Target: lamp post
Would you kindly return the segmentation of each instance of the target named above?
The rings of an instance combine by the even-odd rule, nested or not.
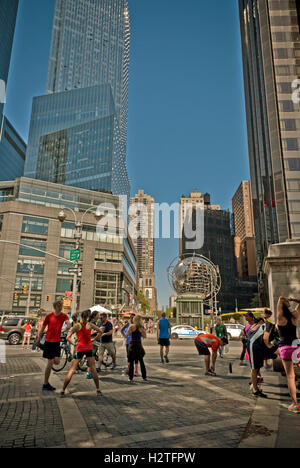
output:
[[[96,220],[100,219],[101,216],[97,216],[97,212],[95,211],[94,206],[86,210],[79,221],[74,210],[68,207],[64,207],[59,213],[58,218],[61,223],[65,221],[67,217],[64,210],[69,210],[72,214],[74,218],[75,224],[75,231],[74,235],[75,243],[75,249],[79,251],[81,244],[82,240],[83,224],[83,219],[85,215],[89,212],[93,211]],[[72,268],[73,274],[72,302],[72,316],[76,314],[77,306],[77,284],[79,273],[79,260],[74,260],[74,268]]]
[[[32,264],[29,269],[29,286],[27,302],[26,311],[26,316],[29,316],[30,312],[31,295],[32,285],[32,280],[34,271],[34,267]]]

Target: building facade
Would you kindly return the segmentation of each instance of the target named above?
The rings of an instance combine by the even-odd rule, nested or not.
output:
[[[222,283],[222,287],[217,299],[218,302],[217,307],[227,311],[234,310],[236,297],[235,264],[234,258],[233,239],[231,228],[230,210],[221,210],[220,205],[212,205],[209,194],[202,195],[200,192],[196,191],[188,197],[182,196],[181,201],[180,231],[182,235],[180,239],[180,256],[194,255],[194,253],[203,255],[211,260],[215,265],[219,267]],[[195,209],[199,205],[204,211],[204,243],[202,248],[195,250],[188,249],[186,244],[188,239],[185,236],[183,227],[186,214],[186,205],[193,206],[193,211],[191,215],[194,218]],[[200,229],[196,225],[196,220],[192,219],[193,229]]]
[[[251,279],[256,280],[257,276],[256,263],[255,236],[254,231],[253,210],[251,186],[250,180],[246,181],[242,181],[232,200],[232,206],[234,229],[234,240],[235,254],[238,278],[247,280]]]
[[[293,89],[292,84],[300,75],[300,33],[299,29],[300,5],[297,0],[239,0],[243,60],[250,164],[258,273],[262,282],[263,260],[268,254],[269,245],[300,237],[300,106],[292,97]]]
[[[4,107],[5,93],[7,83],[10,64],[16,21],[18,9],[19,0],[1,0],[0,7],[0,120],[2,115]]]
[[[119,198],[111,195],[25,178],[20,178],[13,182],[0,182],[0,241],[9,241],[5,243],[0,242],[0,272],[1,282],[0,311],[25,312],[28,297],[23,294],[23,287],[30,283],[30,269],[33,273],[30,310],[42,308],[47,311],[52,310],[52,303],[56,298],[67,297],[73,288],[73,274],[68,271],[72,266],[70,259],[70,251],[75,248],[75,221],[72,213],[66,210],[67,219],[62,223],[58,220],[58,213],[64,208],[71,208],[76,214],[78,221],[84,215],[80,265],[82,272],[79,278],[78,286],[77,309],[82,310],[88,308],[95,304],[100,304],[110,309],[130,305],[131,297],[136,298],[136,259],[135,250],[130,238],[124,237],[124,231],[118,221],[116,231],[108,230],[102,233],[97,232],[97,222],[92,212],[84,214],[90,207],[96,209],[101,204],[106,204],[108,211],[113,206],[119,220]],[[71,312],[71,301],[65,300],[66,311]]]
[[[0,175],[0,181],[10,181],[22,176],[24,171],[26,149],[26,145],[25,143],[5,116],[3,114],[0,123],[0,168],[1,166]]]
[[[129,13],[127,0],[56,0],[55,7],[47,86],[47,95],[34,100],[25,171],[25,176],[50,181],[58,179],[60,183],[87,189],[102,190],[130,197],[130,188],[126,165],[126,154],[130,33]]]
[[[130,205],[132,209],[140,204],[144,210],[140,211],[137,207],[130,216],[130,221],[133,221],[137,216],[138,218],[137,230],[141,235],[132,238],[136,250],[137,258],[138,284],[140,289],[148,300],[150,304],[151,311],[157,311],[157,293],[155,281],[155,252],[154,229],[154,214],[155,202],[154,198],[144,193],[144,190],[140,190],[134,197],[130,199]]]

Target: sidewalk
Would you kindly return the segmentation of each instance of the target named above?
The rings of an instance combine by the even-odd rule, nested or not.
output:
[[[146,365],[149,378],[149,384],[142,383],[142,378],[137,378],[135,385],[129,385],[127,377],[122,373],[121,367],[126,362],[125,351],[121,340],[117,340],[118,354],[118,368],[114,371],[102,372],[100,376],[103,397],[96,398],[93,381],[86,380],[84,374],[75,375],[70,385],[70,392],[63,400],[58,395],[41,392],[45,362],[38,353],[23,351],[18,347],[7,347],[7,364],[0,364],[0,447],[14,447],[153,448],[193,448],[300,447],[300,416],[286,411],[290,400],[285,380],[280,374],[264,371],[265,384],[264,389],[269,398],[265,400],[255,400],[249,393],[249,367],[239,367],[240,343],[231,343],[229,354],[217,361],[217,377],[205,377],[203,362],[197,354],[193,344],[187,340],[172,343],[169,365],[160,365],[158,348],[152,340],[146,342]],[[57,389],[57,393],[61,388],[66,372],[51,376],[51,382]],[[229,374],[229,362],[233,362],[233,373]]]

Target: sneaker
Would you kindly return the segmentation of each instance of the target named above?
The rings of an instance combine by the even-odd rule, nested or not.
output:
[[[42,390],[45,391],[54,391],[57,389],[53,387],[48,383],[49,384],[44,385],[46,384],[43,385]]]
[[[258,381],[259,384],[263,384],[264,383],[264,379],[262,377],[258,377],[257,381]]]
[[[92,373],[87,373],[86,378],[88,380],[94,379],[93,378],[93,377]]]
[[[139,375],[137,370],[135,370],[134,373],[135,376],[138,376]]]
[[[165,355],[165,359],[166,363],[169,363],[170,362],[168,357],[169,356]]]
[[[288,410],[294,413],[300,414],[300,407],[297,403],[297,405],[295,404],[291,404],[288,408]]]
[[[211,367],[210,372],[213,376],[216,376],[215,370],[214,372],[212,368]]]
[[[252,395],[258,397],[264,398],[268,398],[269,397],[260,390],[255,391],[257,392],[252,392]]]
[[[210,369],[209,371],[204,374],[207,376],[214,376],[217,374],[212,373]]]
[[[164,359],[160,360],[160,363],[163,364],[164,364]]]
[[[129,370],[127,367],[124,371],[124,373],[128,375],[129,374]]]

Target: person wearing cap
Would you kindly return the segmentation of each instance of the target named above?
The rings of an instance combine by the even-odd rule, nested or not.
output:
[[[240,358],[240,366],[248,365],[244,362],[244,361],[247,348],[248,334],[249,331],[253,324],[254,324],[255,318],[254,314],[251,312],[247,312],[245,315],[245,319],[248,323],[243,330],[241,335],[241,339],[243,347],[242,352]]]
[[[212,334],[204,334],[202,333],[197,336],[195,340],[195,345],[200,356],[204,356],[206,370],[205,375],[210,376],[216,376],[215,369],[215,365],[216,363],[218,350],[220,346],[224,346],[228,344],[228,341],[226,337],[219,338]],[[212,354],[210,353],[209,348],[213,349],[212,350]],[[210,360],[212,357],[212,365],[210,365]]]

